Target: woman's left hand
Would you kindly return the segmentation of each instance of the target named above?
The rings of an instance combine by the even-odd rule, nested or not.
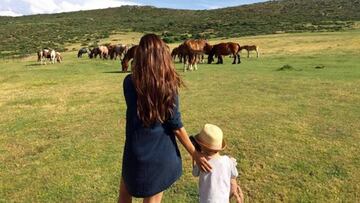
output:
[[[205,156],[201,153],[197,151],[195,151],[193,155],[193,159],[194,159],[196,163],[203,172],[210,172],[212,168],[210,164],[208,162]]]

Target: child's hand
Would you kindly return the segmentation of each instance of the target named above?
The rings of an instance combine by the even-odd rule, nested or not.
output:
[[[236,179],[231,179],[231,185],[230,198],[235,197],[236,202],[239,203],[243,203],[244,197],[244,196],[241,189],[239,185],[237,184]]]

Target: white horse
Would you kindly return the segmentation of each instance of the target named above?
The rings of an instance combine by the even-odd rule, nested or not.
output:
[[[50,60],[52,64],[55,64],[56,55],[56,51],[55,50],[51,50],[50,53]]]

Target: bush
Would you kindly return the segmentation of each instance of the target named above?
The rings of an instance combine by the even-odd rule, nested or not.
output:
[[[171,37],[164,37],[163,40],[165,43],[173,43],[176,41]]]

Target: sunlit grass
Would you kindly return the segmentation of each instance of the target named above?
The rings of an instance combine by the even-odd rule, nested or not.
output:
[[[235,157],[239,163],[240,178],[247,202],[283,201],[288,202],[359,202],[360,158],[360,76],[358,47],[350,42],[359,42],[359,37],[352,32],[338,33],[275,35],[236,39],[245,42],[259,44],[263,53],[259,59],[243,57],[243,64],[231,65],[231,59],[226,57],[224,66],[201,64],[196,72],[180,73],[188,86],[180,92],[182,119],[190,135],[196,133],[205,122],[219,125],[223,130],[229,147],[224,152]],[[123,96],[122,83],[125,73],[119,73],[119,61],[77,59],[75,52],[64,53],[64,64],[37,66],[33,56],[25,60],[1,61],[0,67],[0,202],[115,202],[118,194],[125,126],[125,105]],[[191,160],[182,148],[184,174],[179,181],[165,193],[164,202],[197,202],[197,180],[191,176]],[[334,44],[341,44],[345,41],[351,44],[335,49],[325,49]],[[297,70],[276,71],[287,63]],[[176,64],[178,71],[182,70],[182,64]],[[320,64],[324,69],[316,69]]]

